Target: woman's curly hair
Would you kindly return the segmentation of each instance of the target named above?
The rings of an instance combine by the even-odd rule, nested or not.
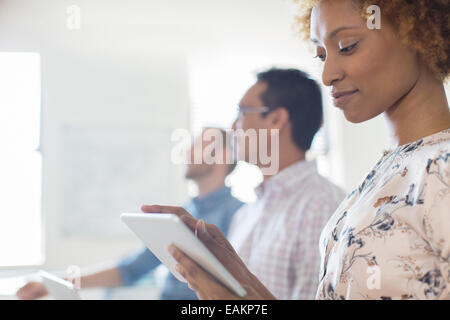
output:
[[[448,80],[450,72],[450,30],[449,7],[449,0],[353,0],[358,6],[362,16],[367,18],[366,8],[371,5],[377,5],[381,8],[382,20],[384,16],[398,33],[403,42],[408,46],[416,50],[420,55],[423,61],[440,80]],[[300,4],[300,12],[296,20],[299,28],[302,34],[309,39],[310,33],[310,17],[312,8],[322,0],[293,0]]]

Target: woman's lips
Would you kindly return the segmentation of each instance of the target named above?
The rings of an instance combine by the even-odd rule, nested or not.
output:
[[[333,101],[336,107],[343,108],[354,95],[354,94],[358,92],[358,90],[355,90],[351,91],[347,91],[335,92],[331,95],[333,95]]]

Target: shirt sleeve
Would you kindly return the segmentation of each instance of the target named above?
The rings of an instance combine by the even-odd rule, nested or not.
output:
[[[140,252],[128,256],[118,262],[117,266],[122,279],[123,286],[131,285],[136,282],[146,274],[161,264],[160,260],[150,252],[147,248],[143,248]]]

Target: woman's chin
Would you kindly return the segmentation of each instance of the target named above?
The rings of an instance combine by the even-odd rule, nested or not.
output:
[[[362,113],[361,110],[355,109],[347,108],[343,110],[344,115],[347,121],[351,122],[352,123],[360,123],[371,119],[373,117],[370,117],[366,114]]]

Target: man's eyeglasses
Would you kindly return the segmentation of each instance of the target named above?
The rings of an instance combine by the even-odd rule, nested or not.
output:
[[[266,106],[258,107],[253,107],[243,106],[239,105],[237,111],[237,117],[238,119],[242,117],[243,114],[252,113],[264,113],[270,111],[270,108]]]

